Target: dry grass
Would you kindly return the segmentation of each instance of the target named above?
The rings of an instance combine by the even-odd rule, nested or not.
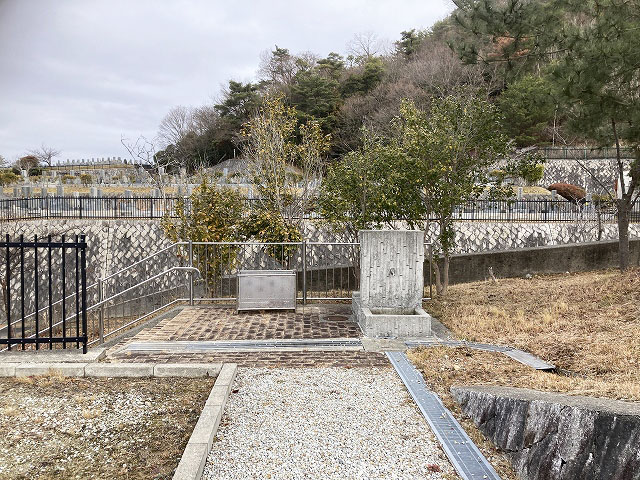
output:
[[[578,376],[569,391],[625,399],[640,400],[640,269],[635,268],[623,274],[617,271],[604,271],[574,274],[541,276],[530,279],[504,279],[495,284],[488,282],[466,284],[451,286],[449,297],[432,302],[427,308],[460,338],[513,346],[527,350],[553,363],[561,370]]]

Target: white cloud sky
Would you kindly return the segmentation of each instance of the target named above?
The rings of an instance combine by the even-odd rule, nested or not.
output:
[[[62,150],[62,158],[126,156],[120,141],[121,135],[134,139],[141,134],[153,137],[163,116],[174,105],[203,105],[212,101],[229,79],[249,81],[254,79],[262,52],[278,45],[295,53],[309,51],[324,56],[333,51],[344,54],[351,39],[358,33],[373,32],[381,39],[390,42],[398,39],[401,31],[413,28],[426,28],[449,13],[453,7],[449,0],[324,0],[311,2],[279,0],[238,2],[215,0],[0,0],[0,154],[10,160],[44,143]]]

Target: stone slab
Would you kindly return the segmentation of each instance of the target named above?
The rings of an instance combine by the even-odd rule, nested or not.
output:
[[[187,444],[177,468],[173,476],[173,480],[199,480],[201,477],[205,467],[209,449],[208,445],[204,443],[200,444]]]
[[[208,399],[189,440],[173,477],[174,480],[200,480],[206,461],[218,428],[237,370],[237,364],[224,364],[211,391]]]
[[[174,363],[172,364],[158,364],[154,366],[153,376],[158,377],[186,377],[190,378],[203,377],[218,377],[223,365],[220,363],[180,364]]]
[[[84,355],[81,350],[74,349],[58,350],[20,351],[7,351],[0,353],[0,363],[87,363],[97,361],[103,359],[106,355],[106,349],[100,347],[98,348],[92,348]]]
[[[55,374],[74,377],[81,377],[85,375],[85,369],[88,364],[86,363],[22,363],[15,365],[15,377],[22,377]]]
[[[11,377],[15,376],[15,372],[16,366],[15,364],[0,364],[0,377]]]
[[[95,363],[93,364],[88,364],[85,369],[85,375],[88,377],[152,377],[154,373],[154,364],[132,363]]]
[[[394,339],[387,339],[375,338],[363,337],[361,340],[365,351],[380,352],[382,353],[388,351],[407,351],[407,346],[403,341]]]
[[[520,479],[552,478],[557,480],[596,479],[640,480],[640,457],[637,452],[640,441],[640,402],[626,402],[617,400],[570,395],[507,387],[473,386],[473,387],[451,387],[452,397],[460,404],[462,410],[497,447],[506,452]]]
[[[424,257],[424,232],[415,230],[364,230],[359,232],[360,248],[360,288],[362,305],[373,310],[385,310],[385,313],[409,313],[422,304],[424,285],[424,275],[423,271]]]

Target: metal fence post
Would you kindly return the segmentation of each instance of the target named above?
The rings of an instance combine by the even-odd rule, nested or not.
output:
[[[303,305],[306,305],[307,301],[307,288],[306,281],[307,283],[306,274],[306,262],[307,264],[306,255],[306,251],[307,243],[305,239],[302,243],[302,277],[303,275],[302,283]]]
[[[189,305],[192,306],[194,305],[194,292],[193,271],[192,268],[189,272]],[[189,256],[189,267],[193,268],[193,244],[190,239],[188,244]]]
[[[105,305],[106,304],[102,303],[105,298],[104,286],[103,279],[99,277],[98,282],[98,292],[100,305],[99,314],[99,326],[98,324],[99,343],[102,344],[104,343],[104,317]]]

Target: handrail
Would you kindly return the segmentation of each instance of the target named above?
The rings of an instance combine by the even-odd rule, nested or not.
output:
[[[153,276],[146,279],[140,282],[135,285],[115,294],[88,307],[87,306],[87,311],[90,311],[118,297],[135,289],[140,286],[158,278],[166,274],[170,273],[174,271],[187,271],[196,272],[201,275],[199,269],[192,267],[173,267]]]
[[[88,312],[124,294],[133,290],[142,285],[174,271],[188,271],[200,273],[198,269],[194,267],[173,267],[142,281],[131,287],[118,293],[91,306],[87,307],[86,311]],[[46,332],[51,329],[60,325],[67,321],[72,320],[79,314],[75,313],[68,317],[57,322],[37,332],[38,334]],[[25,338],[33,338],[37,335],[35,333]],[[105,334],[101,334],[99,338],[104,338]],[[7,350],[8,347],[0,350],[1,351]],[[133,324],[141,319],[136,319]],[[143,318],[150,314],[146,314]],[[95,341],[90,342],[95,344]],[[120,329],[125,327],[123,325]],[[109,336],[109,334],[105,335]]]
[[[179,245],[187,244],[189,242],[176,242],[156,252],[141,259],[126,267],[103,278],[99,278],[98,281],[106,281],[142,263],[147,261],[152,258]]]

